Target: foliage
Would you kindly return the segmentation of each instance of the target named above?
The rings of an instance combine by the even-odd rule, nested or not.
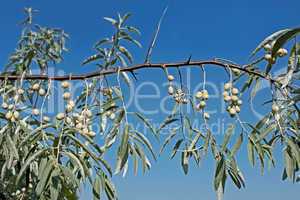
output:
[[[1,193],[8,199],[78,199],[78,192],[81,185],[87,182],[92,188],[94,199],[101,199],[104,195],[111,200],[117,199],[116,190],[111,180],[112,175],[121,173],[125,175],[131,164],[136,174],[140,164],[143,172],[151,168],[151,160],[156,160],[156,154],[149,139],[130,123],[129,114],[144,124],[156,139],[160,138],[161,130],[176,123],[163,143],[159,153],[163,153],[168,144],[172,144],[171,159],[180,153],[182,169],[187,175],[192,158],[197,165],[210,150],[216,164],[213,185],[219,195],[223,193],[228,178],[239,188],[245,187],[245,179],[238,165],[237,154],[243,143],[247,142],[248,155],[250,164],[254,166],[258,157],[262,173],[267,162],[274,166],[273,148],[277,145],[281,146],[285,165],[282,178],[299,181],[298,173],[300,164],[299,108],[300,92],[298,84],[300,50],[296,37],[300,29],[286,29],[273,34],[262,42],[253,53],[255,57],[264,48],[264,55],[242,68],[230,67],[229,61],[224,62],[229,76],[229,81],[224,86],[224,100],[228,107],[229,116],[233,118],[234,124],[228,127],[222,142],[218,142],[213,132],[209,127],[210,117],[205,108],[210,98],[204,81],[203,89],[195,94],[191,94],[181,85],[175,87],[174,76],[169,73],[167,68],[163,68],[169,81],[168,93],[174,101],[173,111],[157,128],[141,113],[132,113],[127,111],[121,76],[128,87],[132,87],[131,77],[119,69],[133,62],[133,57],[126,46],[126,42],[140,46],[139,42],[132,37],[131,33],[141,34],[135,27],[125,25],[131,14],[118,15],[118,19],[103,18],[114,26],[114,34],[110,37],[98,41],[94,46],[96,53],[83,61],[83,65],[94,62],[100,70],[117,69],[113,77],[117,84],[111,85],[108,79],[99,77],[86,79],[81,83],[85,86],[76,98],[69,81],[65,81],[60,84],[64,92],[62,98],[65,104],[65,110],[55,115],[46,112],[45,103],[54,92],[52,80],[28,80],[23,78],[31,73],[35,66],[39,68],[41,74],[46,74],[49,63],[59,63],[63,58],[63,54],[66,50],[65,41],[68,37],[63,30],[44,27],[32,24],[33,9],[26,9],[27,17],[23,24],[24,28],[16,50],[10,58],[4,75],[13,74],[21,75],[18,80],[4,79],[1,83],[2,109],[0,114],[1,122],[0,133]],[[239,114],[242,104],[242,95],[249,90],[253,99],[262,79],[269,81],[271,86],[272,99],[265,104],[271,104],[272,109],[259,121],[254,125],[240,121]],[[282,47],[289,41],[292,41],[285,73],[276,76],[271,75],[276,62],[289,52]],[[116,149],[116,167],[112,168],[105,155]],[[198,117],[206,127],[200,130],[190,122]],[[191,106],[195,112],[195,117],[182,112],[185,106]],[[99,124],[101,128],[97,133],[93,128],[93,124]],[[201,66],[204,78],[206,77],[205,66]],[[243,85],[240,89],[236,88],[242,81]],[[237,134],[237,126],[240,126],[241,132]]]
[[[32,19],[34,10],[32,8],[28,8],[24,10],[28,16],[23,23],[24,28],[20,39],[17,45],[16,51],[10,56],[9,60],[9,64],[7,65],[7,69],[13,68],[13,72],[19,74],[19,73],[28,71],[33,64],[37,65],[43,73],[47,68],[50,63],[59,63],[62,59],[62,53],[67,50],[65,46],[65,43],[68,36],[63,30],[59,29],[43,27],[39,25],[33,25]]]

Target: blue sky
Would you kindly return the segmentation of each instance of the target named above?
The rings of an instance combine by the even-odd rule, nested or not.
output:
[[[275,0],[245,0],[241,1],[235,0],[220,1],[216,0],[204,1],[195,0],[175,1],[154,0],[150,1],[126,0],[118,0],[102,1],[98,0],[76,1],[57,0],[47,1],[21,0],[2,0],[0,5],[0,22],[1,26],[0,39],[0,65],[2,66],[7,63],[7,57],[13,50],[21,31],[16,24],[21,21],[23,15],[22,11],[23,7],[31,6],[36,9],[40,10],[36,20],[43,25],[64,28],[71,38],[68,44],[70,51],[65,57],[65,61],[57,66],[67,72],[78,73],[93,70],[93,66],[85,67],[80,66],[81,61],[93,52],[91,47],[97,40],[109,34],[111,29],[109,24],[101,19],[105,16],[115,16],[117,12],[123,13],[128,12],[134,13],[130,23],[140,28],[142,35],[139,39],[145,48],[132,50],[137,64],[143,62],[146,52],[146,48],[153,34],[153,30],[164,7],[169,4],[169,9],[162,26],[157,45],[154,50],[152,58],[153,62],[185,60],[191,53],[194,59],[205,59],[217,57],[226,58],[242,64],[247,63],[250,53],[262,39],[273,32],[283,28],[299,26],[300,18],[299,11],[300,1],[294,0],[283,1]],[[214,199],[211,179],[213,178],[214,165],[209,159],[205,159],[200,168],[192,167],[189,174],[185,176],[180,168],[178,159],[170,161],[167,155],[160,157],[158,164],[154,162],[152,170],[145,175],[131,176],[124,178],[118,177],[114,178],[119,192],[120,199],[143,200],[167,200],[198,199],[203,200]],[[234,188],[229,180],[226,191],[225,200],[252,199],[270,199],[274,200],[291,199],[296,199],[299,191],[299,185],[281,181],[281,157],[277,158],[278,164],[275,169],[266,172],[264,176],[260,175],[258,166],[253,169],[248,164],[245,151],[241,150],[239,158],[239,164],[245,175],[247,182],[247,188],[240,191]],[[141,80],[151,80],[159,83],[163,80],[154,72],[140,72]],[[207,77],[212,81],[221,81],[224,74],[218,73],[214,70],[210,70]],[[241,117],[250,121],[257,120],[243,111]],[[82,199],[90,199],[87,187],[81,195]],[[147,102],[146,106],[154,106],[153,102]],[[201,81],[195,75],[193,82]]]

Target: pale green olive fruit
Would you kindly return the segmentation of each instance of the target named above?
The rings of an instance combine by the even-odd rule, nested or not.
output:
[[[281,48],[277,51],[277,55],[280,57],[283,57],[287,55],[288,53],[288,51],[286,49],[282,48]]]
[[[32,114],[36,116],[40,114],[40,113],[39,109],[35,108],[32,110]]]
[[[239,92],[240,91],[236,88],[234,88],[233,87],[232,92],[233,95],[237,95]]]
[[[229,93],[226,91],[223,92],[223,97],[229,96]]]
[[[239,106],[235,106],[235,109],[238,114],[240,111],[241,111]]]
[[[168,89],[168,93],[169,95],[173,95],[174,93],[174,88],[171,86],[169,86]]]
[[[33,84],[31,89],[35,91],[39,90],[40,86],[40,84],[38,83],[34,83],[36,84]]]
[[[38,93],[39,93],[40,96],[44,96],[46,93],[45,89],[41,88],[40,88]]]
[[[235,115],[236,113],[236,109],[232,107],[232,108],[229,109],[230,116],[231,115]]]
[[[226,91],[232,88],[232,83],[228,82],[229,83],[225,83],[224,88],[225,92]]]
[[[93,131],[88,131],[87,135],[91,137],[95,137],[96,135],[97,134]]]
[[[242,100],[239,99],[237,102],[237,103],[239,106],[242,105]]]
[[[48,116],[44,116],[43,119],[43,121],[48,122],[50,122],[50,118]]]
[[[70,92],[66,92],[63,94],[63,98],[66,100],[69,100],[71,96],[71,93]]]
[[[68,81],[63,81],[61,84],[62,88],[66,89],[69,88],[70,85]]]
[[[205,119],[208,120],[210,117],[209,113],[206,112],[203,114]]]
[[[12,116],[13,118],[13,113],[10,111],[5,114],[5,118],[8,120],[11,120]]]
[[[56,119],[59,120],[63,120],[65,118],[65,114],[63,113],[59,113],[56,115]]]
[[[173,75],[168,75],[168,79],[169,81],[173,81],[175,79]]]
[[[279,110],[280,109],[278,105],[274,104],[272,106],[272,111],[273,113],[277,113]]]
[[[233,102],[237,102],[239,100],[238,96],[235,95],[234,94],[231,98]]]
[[[200,91],[198,91],[195,96],[197,99],[201,99],[203,96],[202,92]]]
[[[7,109],[8,108],[8,104],[4,102],[3,102],[1,106],[3,109]]]
[[[23,95],[24,94],[24,90],[20,88],[17,90],[17,92],[19,95]]]
[[[231,101],[231,96],[225,96],[224,99],[225,102]]]
[[[111,113],[109,117],[111,120],[114,120],[116,116],[115,113]]]
[[[272,45],[271,44],[268,44],[264,45],[264,50],[269,51],[273,50],[272,49]]]
[[[14,111],[13,113],[13,117],[16,119],[19,119],[20,113],[18,111]]]
[[[206,102],[204,101],[200,101],[199,106],[200,109],[202,109],[206,106]]]

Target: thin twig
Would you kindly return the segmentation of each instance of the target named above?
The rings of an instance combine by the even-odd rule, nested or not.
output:
[[[165,16],[168,9],[168,7],[167,5],[163,12],[157,25],[157,27],[153,38],[148,49],[145,61],[145,63],[149,63],[150,61],[151,56],[152,52],[153,49],[158,36],[160,30],[161,24]]]

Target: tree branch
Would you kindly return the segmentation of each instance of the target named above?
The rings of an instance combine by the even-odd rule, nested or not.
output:
[[[159,69],[168,68],[175,68],[196,67],[201,67],[201,65],[210,65],[218,67],[227,68],[227,67],[237,69],[244,72],[264,79],[273,82],[277,82],[276,80],[271,78],[271,77],[260,72],[248,69],[249,65],[238,65],[219,61],[212,59],[213,60],[195,61],[190,61],[188,64],[186,61],[182,62],[166,63],[147,63],[134,65],[126,67],[120,69],[120,72],[131,72],[142,69],[147,68],[147,69],[152,68],[161,68]],[[83,80],[96,77],[107,75],[115,74],[118,72],[118,68],[111,68],[103,70],[88,73],[75,75],[52,76],[44,75],[25,75],[22,79],[31,80],[51,80],[55,81],[74,80]],[[16,80],[21,78],[21,76],[13,75],[0,75],[0,80]]]

